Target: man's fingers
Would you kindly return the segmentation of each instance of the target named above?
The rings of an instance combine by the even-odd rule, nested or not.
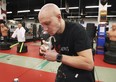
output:
[[[46,50],[45,46],[43,44],[40,48],[41,50],[45,52]]]
[[[41,56],[45,56],[44,52],[45,53],[46,52],[40,49],[39,54]]]

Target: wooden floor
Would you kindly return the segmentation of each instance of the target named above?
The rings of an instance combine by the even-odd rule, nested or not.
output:
[[[11,48],[10,50],[0,50],[0,82],[13,82],[14,78],[18,78],[19,80],[19,82],[54,82],[58,66],[60,65],[60,63],[54,62],[50,62],[45,60],[43,57],[39,56],[39,47],[40,43],[39,41],[37,42],[32,42],[26,43],[28,47],[28,52],[26,53],[17,53],[16,50],[17,50],[16,46]],[[94,57],[95,61],[95,74],[96,82],[116,82],[116,65],[109,64],[104,62],[103,59],[104,55],[100,55],[96,54]]]

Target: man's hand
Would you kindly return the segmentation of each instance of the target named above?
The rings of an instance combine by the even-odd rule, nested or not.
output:
[[[40,48],[40,55],[45,56],[43,57],[49,61],[56,61],[56,58],[58,53],[54,50],[46,49],[48,48],[44,45],[41,45]]]

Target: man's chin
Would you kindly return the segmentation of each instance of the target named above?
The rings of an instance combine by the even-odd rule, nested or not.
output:
[[[50,36],[53,36],[55,34],[50,34]]]
[[[51,37],[52,35],[53,37],[54,33],[49,33]]]

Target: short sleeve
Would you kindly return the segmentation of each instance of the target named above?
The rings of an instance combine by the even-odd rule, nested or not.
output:
[[[77,30],[79,30],[79,31],[77,31],[75,30],[74,34],[75,34],[75,37],[74,37],[75,39],[74,39],[74,45],[76,46],[74,47],[76,52],[78,52],[83,50],[90,49],[91,48],[91,45],[90,45],[90,40],[86,32],[86,30],[83,27],[79,27]],[[80,30],[79,29],[80,29]]]

